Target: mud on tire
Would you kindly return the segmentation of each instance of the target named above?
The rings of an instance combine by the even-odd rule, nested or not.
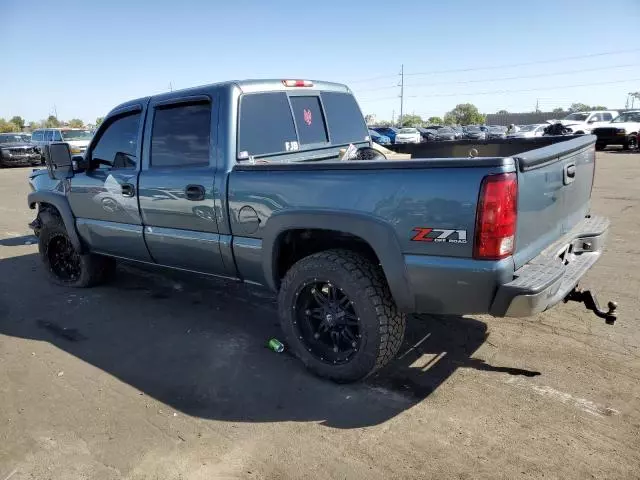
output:
[[[279,317],[286,341],[292,352],[314,373],[337,382],[349,382],[361,380],[384,366],[395,357],[404,339],[406,315],[399,312],[392,297],[381,268],[355,252],[336,249],[313,254],[298,261],[285,275],[278,296]],[[358,317],[358,346],[346,362],[331,361],[314,350],[314,341],[308,339],[302,326],[305,313],[300,311],[300,297],[309,285],[321,285],[328,284],[347,300],[339,302],[351,303],[350,317]]]
[[[108,280],[115,273],[115,261],[109,258],[92,254],[81,254],[76,251],[68,235],[62,219],[50,210],[40,213],[41,228],[38,237],[39,253],[47,274],[51,281],[59,285],[77,287],[89,287]]]

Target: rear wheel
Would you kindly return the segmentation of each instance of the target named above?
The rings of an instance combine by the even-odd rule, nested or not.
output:
[[[627,142],[623,148],[627,149],[635,149],[637,146],[637,138],[635,134],[631,134],[628,138]]]
[[[406,316],[398,311],[380,268],[359,254],[346,250],[329,250],[308,256],[297,262],[287,273],[283,281],[278,298],[280,322],[288,345],[294,354],[315,374],[339,382],[350,382],[362,379],[384,366],[396,355],[403,341],[406,320]]]
[[[68,235],[64,225],[60,217],[50,212],[42,212],[40,216],[41,225],[38,237],[39,243],[39,252],[49,278],[55,283],[60,285],[78,287],[88,287],[99,283],[108,279],[115,272],[115,261],[109,258],[90,254],[81,254],[75,248]]]
[[[596,143],[595,148],[597,151],[601,151],[605,149],[606,147],[606,145],[601,143]]]

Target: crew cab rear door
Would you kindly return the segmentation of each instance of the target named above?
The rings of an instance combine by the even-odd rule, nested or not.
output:
[[[214,98],[208,95],[194,95],[174,97],[168,94],[151,99],[145,129],[144,161],[138,184],[140,209],[144,226],[144,237],[151,256],[158,264],[205,273],[225,274],[219,247],[220,237],[215,213],[214,190],[215,166],[215,151],[218,109]]]

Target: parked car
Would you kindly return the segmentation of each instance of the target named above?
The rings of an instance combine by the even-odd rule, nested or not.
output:
[[[605,126],[620,114],[618,111],[587,111],[583,112],[576,112],[568,115],[563,119],[559,121],[563,126],[569,129],[570,133],[577,134],[590,134],[594,128]]]
[[[461,139],[465,136],[463,128],[460,126],[452,126],[451,128],[454,130],[456,139]]]
[[[486,138],[489,139],[502,139],[506,138],[506,128],[498,126],[488,126],[486,132]]]
[[[17,166],[40,165],[42,159],[39,148],[35,145],[31,143],[29,134],[19,133],[0,133],[0,167]]]
[[[389,137],[382,135],[376,131],[372,129],[369,129],[369,137],[370,135],[372,141],[380,145],[390,145],[391,141]]]
[[[395,142],[396,144],[409,143],[421,143],[422,138],[420,132],[415,128],[401,128],[396,135]]]
[[[68,143],[72,154],[75,155],[83,155],[93,135],[89,129],[67,128],[47,128],[34,130],[31,136],[32,142],[37,145],[42,149],[46,146],[54,142],[63,142]]]
[[[372,127],[371,129],[377,132],[382,135],[386,136],[390,139],[391,143],[395,143],[395,140],[398,129],[397,129],[393,127]]]
[[[425,142],[435,141],[437,136],[437,130],[434,129],[421,127],[417,127],[417,129],[420,133],[422,138],[422,141]]]
[[[512,133],[507,133],[507,138],[530,138],[539,137],[544,135],[544,129],[550,125],[548,124],[533,124],[531,125],[522,125],[518,126],[518,130]]]
[[[634,110],[622,113],[606,126],[595,128],[591,133],[597,136],[596,149],[601,150],[605,148],[609,145],[620,145],[626,150],[635,148],[638,145],[637,140],[637,136],[640,131],[640,110]]]
[[[469,139],[480,140],[486,140],[486,133],[480,126],[474,125],[469,125],[462,128],[465,133],[465,138]]]
[[[583,294],[573,288],[603,253],[609,221],[589,211],[594,169],[594,140],[591,136],[549,138],[538,151],[529,142],[477,145],[477,158],[471,158],[452,141],[449,153],[439,143],[423,144],[434,149],[434,159],[342,161],[340,151],[350,145],[363,152],[371,150],[367,129],[357,102],[347,87],[336,83],[286,80],[255,80],[220,83],[136,99],[117,106],[105,118],[77,169],[72,169],[71,155],[63,145],[49,149],[48,160],[59,168],[30,172],[28,205],[39,212],[31,225],[38,239],[43,270],[53,282],[69,287],[87,287],[108,279],[117,258],[259,284],[277,292],[278,314],[287,348],[313,372],[340,382],[360,380],[391,361],[402,345],[408,313],[421,312],[441,315],[490,314],[500,317],[533,315]],[[613,308],[602,316],[613,322]]]
[[[444,127],[437,130],[436,139],[439,141],[451,141],[456,139],[456,132],[450,127]]]

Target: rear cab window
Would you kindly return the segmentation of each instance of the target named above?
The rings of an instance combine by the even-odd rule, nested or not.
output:
[[[369,136],[363,117],[355,99],[350,93],[322,91],[287,92],[280,91],[276,92],[247,93],[241,96],[238,123],[238,145],[237,154],[239,161],[255,157],[274,156],[299,152],[330,149],[334,149],[337,157],[337,148],[358,143],[368,142]],[[288,155],[287,160],[293,160]]]

